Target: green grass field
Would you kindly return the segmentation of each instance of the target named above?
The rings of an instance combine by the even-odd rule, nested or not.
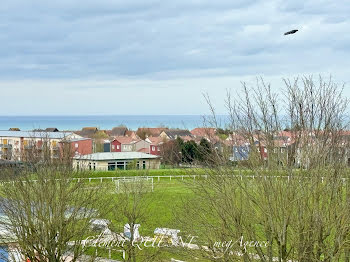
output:
[[[198,235],[204,239],[208,227],[191,228],[186,232],[186,227],[183,221],[178,221],[180,216],[184,221],[188,216],[187,211],[192,210],[196,212],[201,208],[197,201],[202,199],[191,190],[192,183],[199,185],[202,184],[197,180],[206,181],[204,176],[197,176],[207,174],[208,170],[204,169],[160,169],[158,170],[134,170],[99,172],[101,171],[75,173],[75,178],[83,178],[84,187],[91,188],[101,189],[101,199],[111,206],[117,206],[120,198],[117,192],[115,180],[119,177],[130,177],[130,181],[136,176],[153,176],[153,182],[154,190],[145,195],[149,199],[149,203],[146,207],[147,214],[142,220],[135,222],[141,224],[140,231],[141,236],[146,237],[146,236],[153,237],[154,230],[159,227],[177,229],[181,231],[179,235],[185,238],[190,233]],[[201,259],[198,253],[198,259],[193,260],[191,256],[185,249],[179,248],[164,248],[156,251],[147,249],[141,252],[159,252],[158,261],[170,261],[171,258],[188,261],[207,261]],[[115,209],[108,213],[100,212],[102,218],[108,219],[112,222],[110,227],[113,232],[122,233],[124,224],[127,222],[125,216],[117,213]],[[242,176],[247,175],[248,179],[245,183],[240,184],[249,190],[251,197],[255,193],[257,198],[262,187],[256,187],[262,180],[266,181],[266,177],[260,178],[251,178],[252,171],[241,172]],[[257,239],[265,239],[263,227],[259,224],[254,224],[257,228],[256,232]],[[252,223],[255,223],[255,216],[260,217],[262,211],[253,209],[248,213],[253,216]],[[193,209],[186,209],[184,202],[193,198],[195,205]],[[282,173],[278,170],[271,173],[271,181],[277,181],[276,179]],[[240,202],[241,193],[237,192],[237,197],[228,199],[230,203]],[[108,250],[98,250],[99,255],[108,258],[109,255]],[[112,258],[120,259],[121,254],[116,251],[112,251]],[[282,204],[286,210],[289,204],[282,203],[281,199],[277,199],[277,203]],[[234,174],[240,174],[240,170],[236,169],[231,171]],[[205,218],[210,220],[210,209],[208,214]],[[274,247],[273,251],[277,254],[278,250]],[[290,184],[281,184],[281,188]],[[301,172],[298,171],[295,173],[299,176]],[[96,208],[98,211],[100,207],[96,204]],[[231,190],[229,194],[235,194]],[[192,175],[197,175],[196,179]],[[265,183],[266,187],[270,185]],[[299,185],[299,183],[292,185]]]
[[[180,209],[184,200],[192,197],[193,193],[186,185],[186,180],[174,179],[170,180],[165,178],[159,179],[161,180],[154,179],[154,191],[151,193],[147,193],[150,203],[147,207],[147,217],[144,225],[141,224],[140,233],[144,235],[152,236],[155,228],[160,227],[171,227],[176,226],[176,221],[174,221],[174,214],[179,207]],[[106,191],[106,199],[113,204],[113,200],[116,200],[118,196],[115,185],[111,180],[107,182],[102,182],[109,185],[108,194]],[[121,228],[123,224],[113,218],[112,214],[109,218]],[[100,182],[90,182],[94,184],[100,184]]]
[[[149,198],[149,204],[146,209],[147,213],[144,221],[140,222],[141,226],[139,230],[142,237],[148,236],[152,237],[154,236],[153,232],[158,227],[172,228],[181,230],[181,227],[176,218],[175,213],[180,210],[184,200],[188,199],[194,196],[192,191],[187,187],[188,180],[179,178],[170,180],[169,178],[162,178],[159,180],[154,178],[154,191],[151,193],[147,193]],[[150,248],[152,249],[144,249],[141,253],[145,254],[149,252],[158,252],[157,261],[169,261],[173,258],[189,261],[191,260],[187,253],[183,249],[175,248],[163,248],[160,250]],[[106,201],[109,201],[111,205],[117,203],[118,194],[116,193],[115,184],[112,180],[104,180],[102,183],[98,180],[86,183],[90,185],[108,185],[108,189],[105,193]],[[109,219],[112,223],[111,228],[114,232],[123,232],[123,227],[126,221],[121,221],[115,213],[111,212],[105,218]],[[98,249],[98,255],[107,258],[109,255],[108,251],[104,249]],[[119,259],[121,258],[121,253],[113,250],[111,252],[112,258]],[[204,260],[196,260],[200,262]]]

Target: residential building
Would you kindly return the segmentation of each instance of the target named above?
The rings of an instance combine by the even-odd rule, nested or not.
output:
[[[146,141],[150,142],[149,149],[149,153],[153,155],[161,155],[161,152],[162,146],[164,143],[164,139],[161,137],[149,137],[145,139],[147,140]]]
[[[63,151],[64,149],[64,145],[68,145],[69,147],[70,148],[66,148],[69,150],[72,157],[74,156],[78,156],[90,154],[92,153],[93,143],[92,139],[88,138],[74,138],[67,140],[63,140],[59,142],[61,155],[65,154],[64,153]]]
[[[54,127],[49,127],[51,128],[46,128],[45,131],[48,132],[59,132],[59,130],[58,129]]]
[[[75,133],[83,137],[93,138],[95,134],[99,131],[97,127],[85,127],[80,131],[75,131]]]
[[[13,128],[9,128],[9,131],[20,131],[20,129],[15,127],[11,127]]]
[[[117,127],[112,128],[112,130],[106,130],[107,135],[111,137],[116,137],[125,136],[127,135],[127,131],[128,131],[127,127],[121,126]]]
[[[214,137],[216,137],[216,128],[202,127],[204,128],[196,128],[190,131],[192,135],[196,137],[203,138],[203,137],[208,139],[209,140]]]
[[[54,127],[49,127],[51,128],[41,129],[34,129],[33,132],[59,132],[59,131],[58,129]]]
[[[249,160],[250,154],[250,146],[248,145],[237,145],[233,146],[233,154],[230,158],[231,161],[244,161]]]
[[[137,132],[135,133],[142,139],[144,139],[148,137],[153,136],[155,137],[160,135],[163,131],[168,130],[168,128],[164,127],[151,128],[147,128],[143,127],[145,128],[138,128]]]
[[[139,169],[159,169],[160,165],[160,159],[156,156],[139,152],[104,152],[100,153],[95,153],[74,158],[73,163],[73,167],[77,169],[84,170],[110,170],[110,171],[118,169],[125,170],[132,167]]]
[[[0,131],[0,159],[14,160],[16,161],[23,160],[24,156],[30,154],[35,150],[40,153],[40,151],[49,151],[50,155],[54,157],[59,157],[59,148],[58,143],[64,140],[76,139],[81,137],[71,132],[40,132],[12,131]]]
[[[122,143],[120,142],[116,139],[115,139],[111,141],[110,144],[110,150],[111,148],[110,152],[120,152],[122,151],[121,146],[122,148]]]
[[[162,131],[160,135],[158,135],[164,139],[173,140],[177,138],[178,137],[194,137],[189,130],[175,129],[169,129]]]
[[[134,151],[138,152],[149,153],[150,151],[150,144],[152,143],[148,142],[150,141],[144,140],[139,139],[139,140],[134,142]]]
[[[120,148],[121,152],[130,152],[135,151],[135,144],[136,140],[134,138],[130,137],[115,137],[114,141],[115,140],[117,140],[120,144]],[[116,152],[118,151],[114,151],[112,152]]]

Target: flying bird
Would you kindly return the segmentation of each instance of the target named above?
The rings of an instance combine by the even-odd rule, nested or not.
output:
[[[285,35],[294,34],[299,30],[295,29],[290,31],[289,31],[283,34]]]

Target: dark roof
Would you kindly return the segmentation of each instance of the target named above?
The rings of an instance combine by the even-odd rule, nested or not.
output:
[[[110,131],[109,130],[108,135],[113,136],[125,136],[127,131],[129,130],[125,127],[115,127]]]
[[[53,127],[49,128],[46,128],[45,131],[48,132],[59,132],[59,130],[57,128]]]
[[[9,131],[20,131],[20,129],[18,128],[10,128]]]
[[[49,128],[43,129],[34,129],[33,132],[59,132],[59,130],[57,128],[53,127]]]
[[[176,139],[178,137],[184,137],[186,136],[193,137],[193,136],[189,130],[175,129],[167,129],[169,130],[164,130],[165,134],[171,139]]]
[[[144,133],[148,136],[159,136],[162,131],[167,130],[169,129],[165,127],[150,128],[144,127],[141,128],[138,128],[137,133],[139,135],[143,133]]]
[[[91,136],[95,134],[98,130],[98,128],[96,127],[84,127],[79,133],[79,135],[84,136]]]

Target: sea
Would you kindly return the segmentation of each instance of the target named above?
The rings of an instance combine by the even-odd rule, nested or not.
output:
[[[194,115],[90,115],[68,116],[49,116],[0,116],[0,130],[7,130],[10,128],[18,128],[22,131],[29,131],[35,129],[44,129],[50,127],[55,127],[61,131],[68,130],[80,130],[84,127],[97,127],[100,129],[110,129],[114,127],[122,125],[132,130],[135,130],[140,127],[163,127],[187,129],[190,130],[197,127],[208,126],[210,125],[203,119],[208,119],[208,116]],[[221,115],[217,117],[219,123],[224,126],[227,116]]]

